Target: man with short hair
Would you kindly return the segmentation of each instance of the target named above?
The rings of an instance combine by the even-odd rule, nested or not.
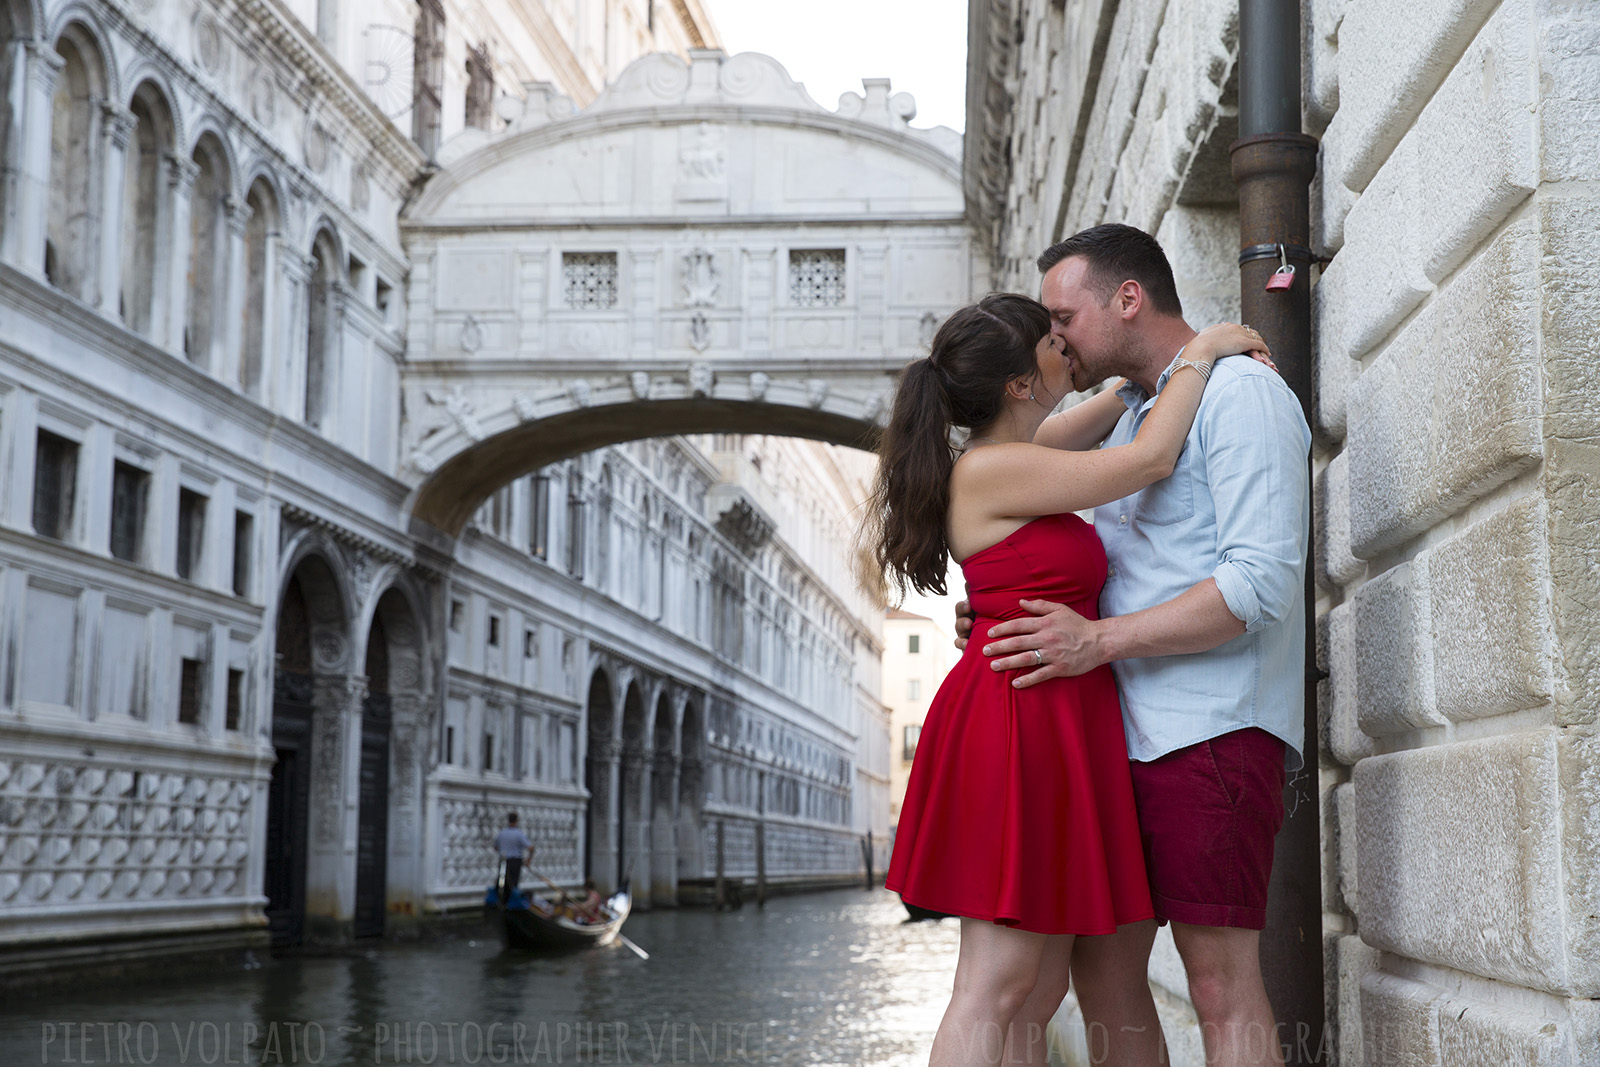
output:
[[[1124,926],[1112,935],[1078,938],[1072,965],[1080,1006],[1110,1064],[1165,1063],[1164,1043],[1146,975],[1158,922],[1171,922],[1211,1066],[1282,1062],[1258,953],[1275,835],[1282,822],[1285,769],[1299,769],[1303,739],[1304,579],[1309,529],[1308,427],[1297,399],[1275,372],[1248,357],[1217,361],[1174,475],[1094,512],[1109,563],[1099,621],[1088,621],[1063,605],[1023,600],[1033,617],[1002,622],[979,636],[995,670],[1026,671],[1013,684],[1024,687],[1111,663],[1118,680],[1141,832],[1157,920]],[[1079,391],[1119,374],[1127,411],[1105,444],[1130,442],[1170,376],[1172,363],[1196,332],[1184,321],[1169,262],[1156,239],[1132,227],[1109,223],[1076,234],[1040,255],[1041,295]],[[1048,419],[1035,441],[1051,444]]]
[[[507,825],[497,833],[492,847],[503,860],[504,872],[500,886],[499,897],[501,904],[505,905],[517,891],[524,859],[531,865],[534,849],[527,835],[518,827],[518,813],[512,812],[507,815]]]

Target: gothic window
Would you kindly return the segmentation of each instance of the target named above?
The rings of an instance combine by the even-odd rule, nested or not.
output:
[[[550,480],[547,474],[542,472],[530,478],[530,515],[529,550],[531,554],[541,559],[548,559],[550,527]]]
[[[598,253],[563,253],[564,304],[567,308],[582,310],[607,309],[617,306],[618,288],[618,266],[616,252]]]
[[[333,288],[338,280],[340,259],[330,236],[325,231],[318,236],[313,248],[311,277],[308,282],[308,300],[305,399],[305,423],[315,428],[323,428],[328,411],[329,383],[334,373],[329,363],[336,346],[335,332],[331,325]]]
[[[439,146],[441,127],[445,48],[445,11],[441,0],[419,0],[415,28],[413,74],[413,138],[425,154],[431,158]]]
[[[225,730],[236,731],[240,729],[244,702],[244,693],[245,671],[229,668],[228,673],[228,681],[226,697]]]
[[[99,124],[96,118],[97,98],[101,96],[99,58],[86,31],[75,25],[64,32],[55,49],[64,61],[56,82],[52,107],[50,182],[44,269],[49,283],[80,300],[93,301],[95,260],[97,165],[100,155],[95,144]]]
[[[147,82],[136,91],[129,106],[136,123],[126,151],[125,165],[120,308],[123,321],[135,332],[150,336],[155,334],[158,299],[158,250],[167,232],[168,186],[164,172],[164,157],[172,151],[172,122],[166,102],[154,84]]]
[[[253,529],[253,516],[248,512],[240,510],[235,512],[234,531],[234,546],[232,588],[236,596],[245,597],[249,594],[252,565]]]
[[[142,544],[149,479],[148,473],[130,464],[114,461],[110,550],[113,557],[130,562],[139,562]]]
[[[797,307],[828,307],[842,305],[845,299],[845,250],[840,249],[824,250],[792,250],[789,258],[790,303]]]
[[[492,61],[486,44],[479,44],[469,50],[466,65],[467,81],[464,122],[466,126],[486,130],[492,128],[494,92],[494,75]]]
[[[203,550],[205,515],[207,499],[204,494],[185,488],[180,488],[178,510],[176,571],[179,577],[188,580],[194,580],[199,571]]]
[[[192,158],[198,169],[190,200],[191,245],[189,263],[186,331],[184,335],[184,353],[191,361],[202,367],[211,367],[213,350],[218,338],[218,309],[226,292],[225,245],[227,231],[224,214],[228,186],[221,148],[214,137],[207,135],[196,148]]]
[[[37,434],[34,478],[33,525],[36,534],[58,540],[69,540],[73,529],[79,447],[77,442],[41,429]]]
[[[247,394],[259,397],[266,355],[267,335],[267,302],[269,279],[268,246],[277,221],[277,200],[265,180],[259,179],[251,185],[246,201],[249,213],[245,231],[245,299],[242,308],[242,344],[239,367],[239,384]]]

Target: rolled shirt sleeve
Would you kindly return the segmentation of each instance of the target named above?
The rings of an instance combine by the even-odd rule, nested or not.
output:
[[[1230,612],[1252,633],[1281,622],[1289,613],[1304,582],[1309,517],[1309,476],[1307,466],[1310,436],[1297,400],[1276,373],[1246,373],[1213,382],[1228,393],[1202,411],[1205,465],[1215,508],[1218,564],[1211,574]]]

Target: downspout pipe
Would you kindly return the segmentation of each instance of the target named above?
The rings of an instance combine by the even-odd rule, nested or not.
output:
[[[1301,128],[1301,3],[1297,0],[1240,0],[1239,139],[1230,147],[1232,171],[1239,192],[1241,317],[1266,337],[1275,360],[1311,422],[1314,402],[1311,339],[1310,274],[1315,257],[1310,242],[1308,187],[1316,171],[1318,143]],[[1266,923],[1260,942],[1263,976],[1280,1030],[1277,1036],[1289,1065],[1327,1064],[1332,1047],[1326,1030],[1322,930],[1320,812],[1314,577],[1308,565],[1306,587],[1305,767],[1289,781],[1284,825],[1277,836]],[[1285,264],[1295,268],[1289,287],[1268,292],[1268,281]]]

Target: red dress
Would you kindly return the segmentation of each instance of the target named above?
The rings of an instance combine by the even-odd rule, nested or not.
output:
[[[1108,562],[1093,528],[1073,514],[1040,517],[961,563],[976,620],[974,638],[937,693],[925,719],[903,803],[886,885],[914,905],[1047,934],[1103,934],[1153,915],[1132,790],[1118,694],[1110,667],[1017,690],[1010,685],[1019,672],[994,672],[982,652],[984,632],[997,621],[1023,616],[1019,599],[1043,599],[1065,604],[1094,620]]]

